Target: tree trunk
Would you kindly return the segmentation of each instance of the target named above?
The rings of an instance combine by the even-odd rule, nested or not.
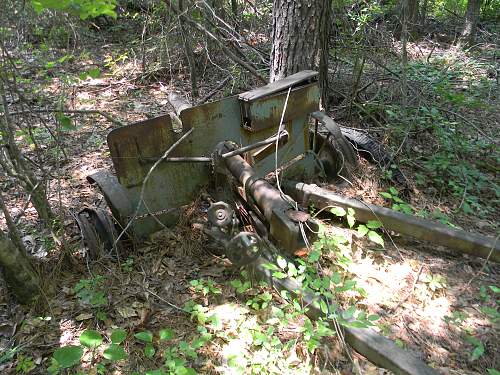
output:
[[[284,77],[305,69],[314,69],[318,67],[319,63],[319,56],[320,38],[322,14],[331,4],[324,0],[302,0],[298,1],[274,0],[273,5],[273,22],[272,37],[273,43],[271,57],[270,82],[273,82]]]
[[[398,15],[399,21],[394,32],[395,38],[399,40],[402,38],[403,24],[405,24],[405,27],[408,33],[413,34],[418,33],[419,26],[419,0],[400,0],[396,9],[396,14]]]
[[[26,253],[26,249],[20,235],[14,222],[5,204],[1,191],[0,192],[0,211],[3,212],[9,233],[10,238],[16,247],[18,247],[22,252]]]
[[[11,240],[0,229],[0,265],[3,269],[4,277],[9,288],[16,297],[20,303],[27,304],[31,302],[38,294],[40,281],[38,276],[34,270],[28,256],[15,246]]]
[[[408,1],[407,10],[407,18],[408,22],[409,30],[413,32],[418,30],[419,10],[419,0],[406,0]]]
[[[476,36],[477,26],[479,19],[480,14],[481,0],[468,0],[466,13],[465,18],[464,26],[459,42],[459,46],[470,46],[474,44]]]
[[[321,102],[325,111],[328,111],[329,107],[329,98],[328,94],[329,90],[329,80],[328,76],[329,60],[329,47],[331,28],[332,1],[327,1],[322,11],[322,17],[320,21],[320,46],[319,77],[319,81],[321,92]]]

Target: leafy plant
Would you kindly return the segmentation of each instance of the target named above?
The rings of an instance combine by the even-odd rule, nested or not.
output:
[[[16,373],[28,374],[29,373],[36,368],[36,366],[34,362],[32,357],[21,355],[17,357]]]
[[[474,361],[478,359],[484,354],[485,350],[484,344],[478,339],[473,336],[469,335],[466,335],[466,340],[473,345],[473,349],[471,353],[470,354],[470,361]]]
[[[402,212],[410,215],[414,213],[414,208],[399,197],[399,193],[397,189],[393,187],[390,187],[388,192],[381,192],[380,195],[391,202],[391,207],[393,210]]]
[[[103,339],[100,333],[94,330],[86,330],[81,334],[79,339],[81,344],[86,347],[92,349],[97,347],[101,345],[103,341]]]
[[[115,10],[116,4],[116,0],[31,0],[32,5],[36,12],[39,13],[47,9],[64,11],[79,17],[84,20],[88,18],[94,18],[102,15],[106,15],[115,18],[117,17]]]
[[[205,296],[209,294],[220,294],[222,293],[221,289],[216,287],[214,282],[212,281],[214,280],[190,280],[190,285],[194,288],[195,292],[200,293],[201,293]]]
[[[75,346],[72,345],[59,348],[54,352],[53,357],[55,361],[54,365],[56,369],[59,368],[63,369],[72,367],[79,364],[80,360],[83,355],[83,348],[80,346]]]
[[[371,220],[366,223],[366,225],[362,224],[358,226],[357,230],[358,234],[362,237],[366,235],[368,236],[368,237],[371,241],[376,243],[383,247],[384,247],[384,241],[380,234],[376,232],[376,229],[380,228],[383,224],[379,221]]]
[[[133,269],[134,262],[134,258],[129,256],[121,265],[122,270],[125,272],[131,272]]]
[[[362,224],[358,225],[357,229],[358,235],[363,236],[367,235],[368,239],[384,247],[384,241],[380,234],[376,230],[382,227],[382,223],[378,221],[374,220],[369,220],[366,224]],[[355,224],[355,213],[352,208],[348,208],[347,211],[341,207],[334,207],[330,209],[330,212],[339,217],[343,217],[345,216],[349,226],[351,229]]]
[[[451,316],[446,316],[442,319],[447,323],[452,324],[458,327],[461,326],[464,321],[468,318],[468,314],[464,312],[458,311],[454,311]]]
[[[101,307],[107,305],[108,301],[106,296],[104,290],[103,284],[105,279],[103,276],[97,276],[90,279],[82,279],[75,285],[74,289],[76,296],[80,299],[83,304],[87,304],[93,307]]]
[[[429,289],[433,292],[434,292],[440,289],[444,289],[446,286],[446,279],[442,276],[438,274],[429,274],[431,273],[424,275],[423,280],[423,282],[428,284]]]

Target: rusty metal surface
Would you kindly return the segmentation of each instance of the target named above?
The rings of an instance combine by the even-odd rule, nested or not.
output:
[[[133,209],[131,203],[127,190],[120,184],[116,176],[115,176],[106,170],[101,170],[91,175],[87,176],[88,183],[97,184],[103,195],[115,219],[120,223],[124,224],[128,217],[132,212]]]
[[[269,84],[252,90],[239,95],[238,98],[243,101],[253,101],[266,96],[273,94],[277,92],[282,91],[294,86],[309,82],[312,80],[317,80],[318,72],[310,70],[304,70]]]
[[[209,166],[204,164],[196,163],[166,163],[160,163],[151,174],[145,187],[143,200],[139,202],[142,183],[153,165],[154,161],[161,157],[166,150],[183,135],[179,132],[174,132],[170,116],[166,115],[113,130],[108,136],[108,144],[115,169],[120,183],[126,190],[130,206],[129,215],[139,205],[138,217],[132,225],[132,231],[136,237],[143,238],[155,231],[161,229],[163,225],[174,225],[178,220],[180,213],[180,207],[188,204],[195,199],[200,187],[208,182]],[[191,136],[186,141],[180,144],[170,155],[176,157],[194,156],[198,154],[193,150]],[[110,208],[117,208],[116,200],[110,199]],[[125,219],[122,224],[126,223]]]
[[[281,192],[265,180],[259,179],[251,166],[240,156],[233,156],[224,160],[228,169],[232,174],[244,187],[247,199],[247,201],[253,201],[265,218],[268,224],[270,237],[277,246],[292,254],[303,248],[305,245],[299,226],[297,218],[304,218],[309,215],[302,213],[292,214],[293,220],[289,211],[292,207],[290,203],[282,196]],[[314,223],[309,223],[314,227]],[[306,221],[311,218],[307,217]]]
[[[292,221],[297,222],[301,222],[303,223],[308,221],[311,217],[308,213],[302,211],[292,210],[288,210],[287,213],[287,215]]]
[[[117,238],[117,234],[114,223],[109,215],[105,210],[98,208],[87,208],[82,209],[75,218],[82,234],[83,240],[88,249],[90,258],[94,260],[104,255],[114,253],[113,256],[119,256],[121,248],[119,244],[115,244],[115,239]]]
[[[112,182],[111,189],[101,187],[112,210],[122,224],[126,223],[127,217],[139,204],[138,218],[132,225],[134,235],[141,237],[160,229],[162,225],[174,225],[181,213],[180,207],[188,204],[197,198],[201,187],[208,184],[212,177],[211,163],[206,163],[212,156],[217,144],[223,141],[230,140],[244,147],[268,139],[276,134],[282,110],[284,106],[287,92],[274,92],[277,86],[285,88],[313,80],[316,75],[311,72],[305,72],[300,79],[294,78],[273,86],[270,92],[269,88],[259,91],[269,93],[263,96],[253,95],[256,100],[245,103],[236,96],[190,108],[184,108],[179,116],[182,122],[182,132],[177,132],[173,130],[171,117],[168,115],[140,122],[111,131],[108,136],[108,144],[118,180],[122,188],[114,189]],[[309,149],[308,132],[308,123],[309,113],[318,109],[319,103],[319,91],[316,83],[310,83],[303,86],[295,87],[290,94],[285,117],[288,142],[279,142],[278,166],[289,163],[305,153]],[[274,142],[246,154],[247,158],[257,175],[261,177],[275,170]],[[143,181],[156,160],[161,157],[166,150],[192,127],[193,133],[168,156],[182,162],[168,163],[160,163],[150,175],[144,191],[143,201],[139,201]],[[271,125],[259,131],[250,131],[242,126],[242,104],[252,106],[251,121],[257,124],[269,123]],[[290,171],[313,172],[313,166],[306,157],[299,168],[290,168]],[[118,198],[114,197],[113,190],[118,192]]]
[[[242,103],[243,109],[243,126],[251,132],[257,132],[269,128],[277,129],[281,118],[284,104],[289,91],[285,91],[276,93],[270,96],[263,97],[254,101],[247,103]],[[302,118],[306,115],[319,109],[319,89],[317,83],[312,83],[307,85],[292,89],[290,93],[283,121],[286,123],[298,118]]]

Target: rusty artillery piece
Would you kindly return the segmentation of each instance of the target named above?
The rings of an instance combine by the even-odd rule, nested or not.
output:
[[[332,174],[342,173],[335,165],[340,157],[344,172],[355,159],[354,152],[332,119],[319,111],[319,92],[316,71],[303,71],[281,80],[242,94],[198,106],[180,105],[176,114],[170,114],[111,130],[107,140],[116,175],[105,169],[88,176],[88,181],[100,188],[113,217],[101,209],[84,209],[76,217],[90,254],[97,257],[103,249],[119,252],[120,240],[125,236],[139,242],[162,227],[175,225],[181,216],[184,208],[199,197],[201,189],[207,189],[213,199],[207,213],[208,223],[204,230],[234,264],[251,268],[257,276],[280,288],[302,296],[312,317],[321,316],[317,297],[301,290],[301,284],[292,279],[275,279],[265,264],[276,260],[278,254],[291,258],[305,249],[313,239],[317,224],[302,206],[312,202],[322,207],[332,204],[359,209],[352,201],[335,201],[333,195],[296,181],[308,181],[326,171]],[[376,364],[400,374],[435,374],[434,370],[398,347],[394,343],[370,330],[345,327],[345,340],[355,349]],[[395,223],[409,218],[369,207],[388,229],[401,230]],[[334,148],[326,146],[318,131],[319,125],[335,138]],[[401,231],[421,238],[433,230],[431,225],[418,232]],[[474,246],[489,247],[489,239],[475,238]],[[374,218],[362,210],[361,221]],[[498,260],[498,248],[494,246],[492,260]],[[466,235],[467,251],[472,251]],[[455,241],[449,245],[461,247]]]

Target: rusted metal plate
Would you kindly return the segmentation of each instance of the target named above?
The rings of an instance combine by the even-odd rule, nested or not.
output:
[[[243,118],[242,120],[244,128],[254,132],[257,132],[263,129],[272,128],[276,129],[280,122],[288,91],[286,90],[249,102],[242,102]],[[307,85],[291,89],[283,121],[287,122],[306,115],[319,109],[319,89],[317,83],[312,83]]]
[[[131,205],[131,201],[127,191],[119,182],[117,178],[107,170],[100,170],[88,176],[87,177],[87,181],[92,184],[97,184],[103,195],[115,219],[121,223],[125,222],[128,216],[131,215],[133,209]]]
[[[268,117],[269,121],[273,121],[269,114],[273,107],[275,113],[279,113],[277,122],[272,127],[268,127],[257,132],[253,132],[241,127],[241,103],[237,97],[233,97],[191,108],[182,111],[180,117],[184,126],[195,128],[192,138],[192,149],[196,151],[196,156],[207,156],[212,153],[217,143],[227,140],[232,140],[244,146],[254,143],[275,135],[278,129],[279,117],[284,106],[287,93],[273,96],[269,100],[261,99],[255,108],[257,121]],[[291,111],[289,117],[294,118],[286,123],[286,129],[289,134],[288,143],[280,145],[278,153],[278,164],[282,165],[305,153],[309,149],[308,132],[308,118],[309,112],[317,110],[319,106],[319,91],[316,83],[308,86],[297,89],[294,94],[294,103],[289,100],[287,108],[300,108],[300,112],[295,109]],[[261,150],[249,153],[248,160],[256,170],[259,175],[263,176],[275,170],[274,145],[269,145],[265,153]],[[182,156],[195,156],[185,154]]]
[[[160,157],[165,150],[178,139],[172,128],[171,119],[169,115],[159,117],[136,123],[112,130],[108,135],[107,140],[115,170],[120,183],[126,187],[133,186],[141,183],[149,169],[142,163],[141,158]]]
[[[203,184],[208,182],[209,167],[204,165],[169,163],[160,163],[151,174],[145,187],[143,198],[140,203],[142,183],[154,164],[153,160],[157,159],[177,140],[183,135],[179,132],[174,132],[170,116],[166,115],[113,130],[108,136],[108,144],[113,162],[120,185],[126,189],[131,209],[127,214],[134,212],[139,204],[138,218],[134,222],[132,227],[134,234],[140,238],[161,228],[160,222],[166,225],[174,225],[179,216],[179,207],[187,204],[196,198],[195,194]],[[192,150],[192,141],[189,137],[185,142],[181,143],[169,156],[193,156],[198,154]],[[128,219],[121,215],[123,225]],[[110,205],[112,211],[115,206],[112,201]],[[189,165],[189,173],[186,173],[186,165]]]

